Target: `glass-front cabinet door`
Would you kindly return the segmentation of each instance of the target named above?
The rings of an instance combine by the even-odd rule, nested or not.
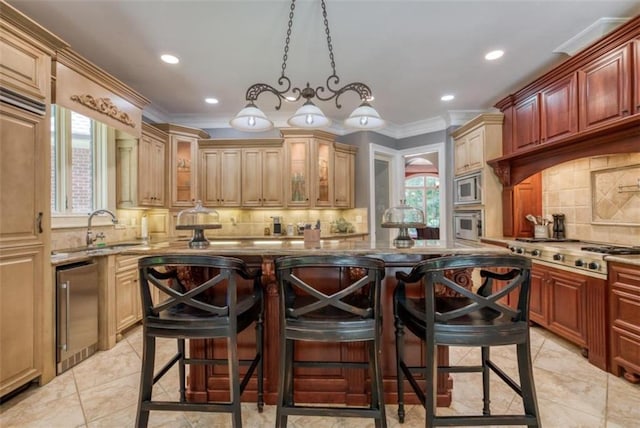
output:
[[[315,182],[315,207],[333,207],[333,141],[314,138],[316,155],[315,172],[314,176]]]
[[[306,138],[289,138],[286,140],[287,148],[287,153],[288,183],[286,183],[286,190],[287,206],[292,207],[310,207],[310,159],[309,155],[310,151],[310,139]]]
[[[196,196],[196,183],[195,164],[197,145],[197,138],[172,135],[171,140],[173,152],[171,158],[173,164],[171,165],[172,173],[172,187],[171,191],[172,201],[171,205],[176,207],[189,206],[193,206]]]

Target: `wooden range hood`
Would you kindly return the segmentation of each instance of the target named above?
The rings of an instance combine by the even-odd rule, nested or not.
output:
[[[511,188],[536,173],[558,164],[580,158],[625,153],[640,152],[640,15],[636,17],[565,61],[516,92],[500,100],[495,106],[505,114],[503,129],[503,156],[487,161],[505,188]],[[606,114],[615,114],[601,99],[589,100],[587,90],[592,83],[597,91],[613,83],[617,84],[612,93],[617,93],[618,110],[616,116],[606,117]],[[523,131],[537,133],[537,138],[528,134],[523,137],[517,133],[524,128],[516,128],[516,111],[527,103],[534,106],[529,112],[530,127]],[[544,115],[545,95],[557,88],[563,88],[566,92],[553,92],[562,105],[562,110],[556,105],[555,116]],[[603,79],[594,83],[587,81],[587,70],[603,69],[608,68]],[[546,142],[543,134],[545,120],[556,126],[553,130],[556,134]],[[601,114],[602,122],[588,122],[587,109],[589,113]],[[536,140],[533,144],[523,138],[532,138]],[[603,62],[609,58],[620,59],[616,61]],[[557,126],[562,121],[562,128]]]
[[[535,146],[531,149],[518,152],[488,161],[493,170],[505,188],[513,186],[530,176],[545,169],[564,162],[585,157],[636,152],[640,151],[640,114],[636,114],[595,130],[579,133],[554,142]]]

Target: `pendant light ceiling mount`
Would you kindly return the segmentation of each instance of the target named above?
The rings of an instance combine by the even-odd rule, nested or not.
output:
[[[331,122],[312,101],[313,97],[323,102],[335,99],[335,105],[339,110],[342,106],[339,101],[340,95],[351,91],[356,92],[360,98],[361,103],[345,121],[345,125],[352,128],[367,130],[378,129],[385,126],[385,122],[369,103],[373,98],[371,89],[366,84],[359,82],[353,82],[338,88],[341,79],[337,75],[326,9],[325,0],[320,0],[321,4],[330,62],[332,73],[327,79],[326,86],[319,86],[314,89],[309,82],[301,89],[297,87],[291,88],[291,80],[285,75],[295,7],[295,0],[291,0],[290,10],[283,57],[282,72],[278,80],[279,90],[270,85],[263,83],[257,83],[252,85],[247,89],[246,96],[248,103],[230,122],[231,126],[239,130],[256,132],[270,130],[273,126],[273,122],[254,104],[263,92],[269,92],[275,95],[279,101],[275,109],[280,110],[283,100],[287,102],[296,102],[303,98],[305,102],[288,121],[289,126],[307,128],[320,128],[328,126]]]

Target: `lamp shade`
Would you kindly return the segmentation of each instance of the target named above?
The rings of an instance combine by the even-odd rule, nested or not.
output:
[[[373,129],[379,129],[385,126],[386,122],[381,118],[378,112],[365,101],[351,113],[351,114],[345,121],[345,126],[352,128],[372,130]]]
[[[269,130],[273,127],[273,122],[270,121],[263,112],[252,103],[251,103],[246,106],[230,121],[230,125],[234,128],[242,131],[257,132]]]
[[[331,122],[318,107],[314,105],[311,101],[307,101],[304,105],[299,108],[291,118],[287,121],[290,126],[304,128],[319,128],[329,126]]]

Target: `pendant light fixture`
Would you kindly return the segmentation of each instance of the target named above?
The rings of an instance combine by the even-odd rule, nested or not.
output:
[[[239,130],[256,132],[268,130],[273,127],[273,122],[254,104],[261,93],[268,92],[274,94],[278,100],[275,110],[281,109],[283,99],[287,102],[298,102],[302,97],[306,101],[287,121],[290,126],[302,128],[320,128],[331,125],[331,120],[325,116],[321,109],[312,102],[313,97],[321,101],[327,101],[335,99],[335,104],[338,109],[342,107],[339,101],[339,97],[346,92],[351,91],[356,92],[360,98],[361,103],[345,121],[345,126],[365,130],[379,129],[385,126],[385,122],[378,113],[369,103],[373,98],[370,88],[365,83],[355,82],[336,88],[340,81],[336,71],[325,1],[320,0],[323,16],[331,69],[333,73],[326,79],[326,87],[320,86],[312,88],[308,82],[304,88],[295,87],[291,90],[291,80],[285,75],[296,0],[292,0],[291,3],[283,57],[282,72],[278,82],[279,90],[270,85],[263,83],[252,84],[247,90],[246,95],[247,105],[229,122],[232,127]]]

